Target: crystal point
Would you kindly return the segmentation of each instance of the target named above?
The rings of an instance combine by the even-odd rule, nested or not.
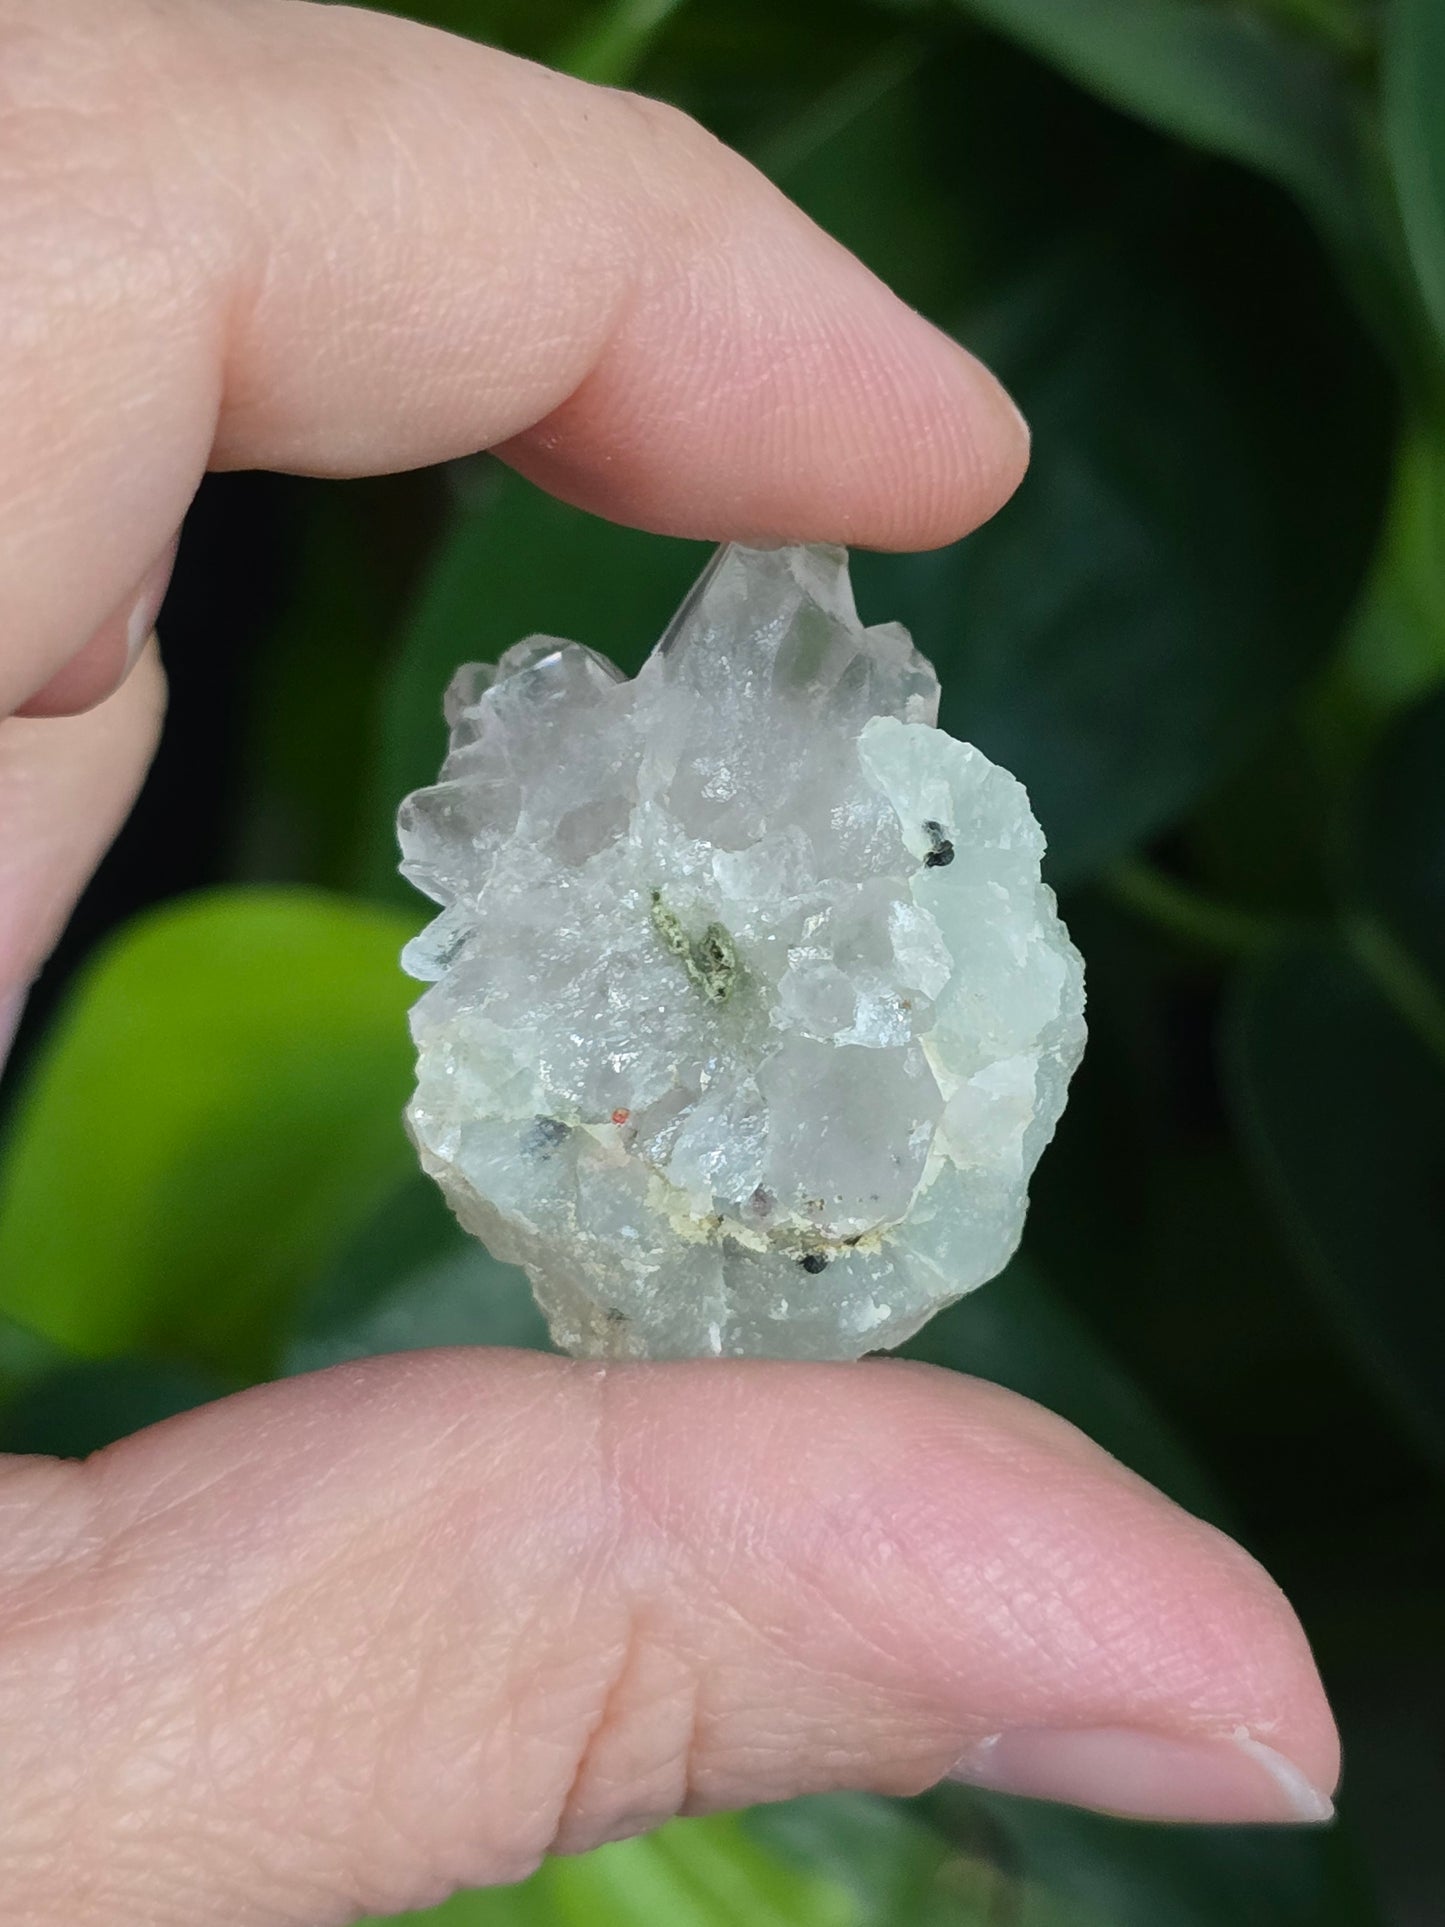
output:
[[[408,1127],[459,1219],[501,1258],[523,1266],[562,1347],[610,1356],[759,1355],[841,1358],[901,1342],[938,1308],[997,1273],[1019,1241],[1032,1171],[1057,1122],[1084,1039],[1082,966],[1039,874],[1044,841],[1018,781],[936,727],[938,678],[900,626],[859,623],[841,548],[726,549],[716,555],[635,680],[586,647],[537,636],[457,675],[445,701],[452,743],[437,784],[406,799],[399,818],[404,871],[443,911],[404,953],[407,971],[431,985],[412,1012],[420,1069]]]

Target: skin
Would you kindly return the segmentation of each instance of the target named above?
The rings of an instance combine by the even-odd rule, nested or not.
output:
[[[598,1366],[525,1355],[460,1351],[373,1361],[258,1389],[144,1432],[86,1462],[0,1461],[0,1892],[25,1927],[269,1927],[413,1907],[686,1813],[838,1787],[915,1791],[946,1773],[1159,1818],[1317,1820],[1338,1774],[1337,1737],[1302,1631],[1272,1581],[1238,1548],[1152,1491],[1060,1420],[989,1385],[907,1364]],[[0,575],[6,619],[0,639],[0,1006],[32,976],[131,799],[155,740],[163,688],[150,628],[183,512],[207,467],[372,474],[491,447],[548,490],[612,518],[689,535],[927,547],[960,537],[1007,499],[1026,463],[1026,431],[997,383],[685,117],[385,17],[285,0],[0,0]]]

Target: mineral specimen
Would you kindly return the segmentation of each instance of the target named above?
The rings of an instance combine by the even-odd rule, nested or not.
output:
[[[420,1080],[407,1117],[420,1154],[464,1226],[527,1272],[559,1344],[584,1355],[849,1357],[900,1342],[938,1308],[997,1273],[1019,1241],[1030,1175],[1057,1122],[1084,1039],[1082,966],[1039,876],[1043,838],[1016,779],[936,728],[938,680],[900,625],[860,626],[839,548],[720,551],[635,680],[586,647],[541,636],[516,644],[496,666],[461,669],[445,699],[452,743],[438,783],[402,804],[403,873],[445,908],[404,954],[407,971],[432,984],[412,1013]]]

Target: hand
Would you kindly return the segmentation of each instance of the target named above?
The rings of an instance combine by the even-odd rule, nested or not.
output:
[[[312,1923],[418,1905],[685,1812],[847,1786],[912,1791],[947,1773],[1124,1813],[1197,1820],[1320,1820],[1339,1767],[1334,1728],[1301,1631],[1273,1583],[1237,1548],[1157,1495],[1058,1419],[986,1384],[906,1364],[602,1367],[522,1354],[457,1351],[370,1362],[252,1391],[139,1434],[83,1465],[11,1459],[0,1474],[0,1892],[31,1927]],[[6,264],[0,368],[0,716],[0,996],[28,980],[129,801],[155,738],[162,682],[150,632],[185,506],[208,465],[344,475],[391,470],[489,447],[552,491],[613,518],[692,535],[926,547],[959,537],[1006,498],[1025,464],[1026,436],[1008,399],[980,366],[903,306],[747,167],[678,114],[375,14],[263,0],[0,0],[0,252]]]

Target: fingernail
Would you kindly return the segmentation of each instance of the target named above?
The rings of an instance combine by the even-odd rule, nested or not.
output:
[[[15,708],[15,715],[30,719],[75,715],[97,706],[116,692],[126,681],[151,639],[169,584],[179,542],[178,535],[145,573],[129,605],[119,605],[94,632],[86,643],[39,689]]]
[[[1069,1729],[1026,1728],[1006,1732],[981,1741],[957,1764],[948,1777],[964,1784],[1137,1818],[1222,1823],[1321,1823],[1333,1817],[1333,1804],[1291,1760],[1242,1730],[1222,1738],[1178,1738],[1125,1728]]]
[[[0,996],[0,1073],[4,1069],[27,999],[27,992],[22,989]]]
[[[1032,441],[1032,431],[1030,423],[1012,394],[999,382],[999,391],[1022,437],[1026,448],[1030,446]]]
[[[135,665],[153,633],[169,584],[176,555],[178,537],[168,547],[144,578],[126,621],[126,657],[124,674],[128,675]]]

